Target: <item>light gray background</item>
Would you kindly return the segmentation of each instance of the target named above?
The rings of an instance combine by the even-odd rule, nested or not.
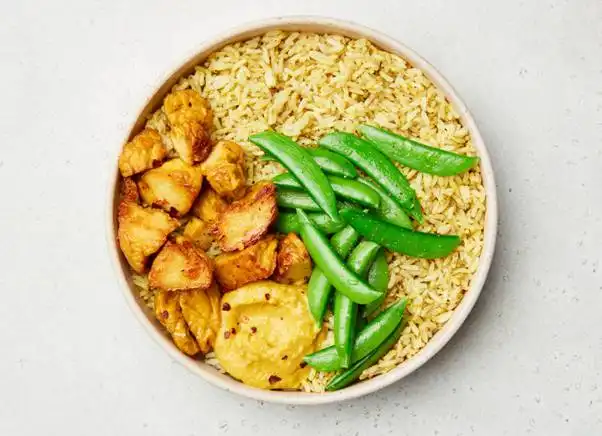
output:
[[[0,435],[241,435],[245,434],[314,435],[598,435],[602,433],[602,6],[601,0],[542,1],[301,0],[245,1],[9,1],[3,0],[0,16],[0,296]],[[155,84],[209,36],[242,22],[276,15],[311,13],[351,19],[386,32],[419,51],[450,80],[473,112],[492,155],[497,177],[501,216],[498,249],[488,283],[472,315],[453,341],[418,373],[376,395],[343,404],[312,408],[276,406],[239,398],[212,387],[172,362],[148,336],[127,309],[106,257],[104,226],[107,171],[127,127]]]

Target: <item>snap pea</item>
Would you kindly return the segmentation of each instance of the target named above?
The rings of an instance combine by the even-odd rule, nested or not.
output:
[[[324,172],[342,177],[351,179],[356,178],[358,174],[356,168],[349,160],[338,154],[322,148],[308,148],[306,150],[313,158],[316,163]],[[275,157],[267,153],[259,159],[265,161],[278,161]]]
[[[375,351],[353,364],[350,368],[334,377],[329,383],[326,388],[327,391],[332,391],[341,389],[349,385],[358,379],[362,375],[363,371],[377,363],[381,358],[385,356],[390,349],[397,343],[406,324],[402,322],[399,326]]]
[[[346,296],[340,292],[336,292],[334,300],[334,340],[341,367],[346,368],[351,364],[351,360],[356,330],[355,331],[358,311],[358,306]],[[366,274],[369,267],[377,253],[380,247],[375,243],[368,241],[362,241],[351,253],[347,261],[347,265],[352,272],[363,278]]]
[[[336,233],[331,239],[331,244],[336,253],[341,257],[346,258],[357,243],[359,239],[359,235],[357,231],[350,225],[346,225],[341,231]]]
[[[340,211],[341,216],[347,223],[351,225],[363,236],[367,239],[377,243],[390,250],[396,252],[410,256],[431,259],[444,257],[450,254],[460,244],[461,240],[457,235],[440,235],[409,230],[389,223],[372,216],[365,212],[350,208],[346,208]]]
[[[278,161],[292,173],[306,189],[312,198],[329,217],[336,221],[338,220],[338,214],[335,195],[329,182],[326,176],[305,148],[300,146],[288,137],[273,131],[266,131],[261,133],[250,136],[249,140],[264,151],[269,153],[278,159]]]
[[[364,171],[377,183],[390,193],[409,214],[420,223],[423,221],[422,211],[416,204],[416,194],[405,177],[385,155],[368,142],[352,134],[343,132],[333,132],[320,139],[319,144],[323,147],[343,155]]]
[[[384,250],[380,250],[370,268],[368,275],[368,283],[377,290],[382,293],[381,297],[372,303],[363,307],[362,318],[366,318],[376,311],[383,303],[387,295],[389,276],[388,264]]]
[[[322,323],[330,295],[331,295],[332,287],[329,281],[319,267],[315,266],[310,277],[308,284],[308,303],[310,312],[319,326]],[[334,235],[330,240],[331,245],[336,254],[342,258],[345,259],[359,240],[359,235],[352,226],[347,226]]]
[[[367,125],[360,125],[358,129],[364,138],[373,143],[377,148],[391,159],[401,164],[419,171],[440,176],[451,176],[462,173],[473,167],[479,161],[478,157],[462,155],[426,145],[384,129]]]
[[[352,355],[352,364],[362,359],[376,349],[390,334],[394,332],[403,318],[407,301],[404,297],[380,313],[361,330],[355,340]],[[304,361],[314,368],[321,371],[333,371],[341,368],[337,351],[334,345],[323,349],[304,357]]]
[[[307,192],[278,187],[276,194],[277,203],[281,208],[290,209],[300,209],[311,212],[321,212],[319,205],[315,202]],[[342,200],[337,202],[337,206],[339,210],[346,208],[355,208],[362,211],[364,209],[349,201]],[[340,216],[338,221],[331,220],[334,222],[342,222]]]
[[[322,210],[309,194],[305,192],[286,189],[278,188],[276,194],[276,199],[277,203],[280,207],[294,209],[298,208],[309,211],[316,212],[321,212]]]
[[[336,176],[328,176],[328,179],[336,195],[340,197],[345,198],[367,207],[374,208],[378,208],[381,201],[381,197],[374,189],[367,185],[354,180],[347,179]],[[285,173],[276,176],[272,179],[273,183],[279,187],[294,189],[303,189],[303,187],[295,177],[289,173]]]
[[[318,165],[326,172],[348,178],[355,178],[358,174],[356,168],[349,160],[342,156],[320,147],[315,148],[309,148],[308,150]]]
[[[381,217],[386,221],[396,225],[410,229],[413,229],[412,222],[403,209],[390,195],[390,194],[379,185],[367,179],[362,178],[358,178],[357,181],[370,187],[379,194],[381,199],[377,213]]]
[[[315,265],[320,268],[328,280],[334,287],[337,291],[346,295],[353,301],[359,304],[368,304],[375,300],[380,296],[379,292],[373,289],[362,280],[346,266],[333,249],[325,237],[311,222],[303,210],[297,208],[297,213],[299,217],[300,233],[302,239]]]
[[[351,356],[353,344],[353,340],[355,335],[355,327],[358,309],[357,305],[344,295],[338,292],[335,292],[333,307],[334,319],[334,335],[335,347],[341,368],[348,368],[351,363]]]
[[[319,230],[326,234],[331,234],[339,231],[347,225],[341,220],[335,222],[325,214],[321,213],[307,213],[310,219]],[[275,226],[276,231],[283,233],[299,233],[299,222],[296,213],[292,212],[280,212],[277,220]]]

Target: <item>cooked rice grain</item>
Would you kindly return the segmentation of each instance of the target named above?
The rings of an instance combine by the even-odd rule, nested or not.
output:
[[[176,88],[192,88],[208,99],[214,112],[214,140],[229,139],[238,142],[246,152],[249,179],[253,182],[269,178],[283,170],[278,164],[257,160],[263,153],[246,139],[249,135],[269,129],[277,130],[308,146],[312,145],[322,136],[334,130],[353,131],[360,122],[374,123],[434,146],[459,153],[475,155],[469,133],[446,98],[419,69],[414,68],[400,57],[378,49],[367,40],[339,36],[276,31],[242,42],[229,45],[214,53],[190,76],[180,81]],[[470,286],[482,250],[486,200],[479,167],[456,177],[438,177],[399,167],[412,184],[424,209],[425,223],[418,228],[422,231],[461,235],[462,243],[454,253],[444,259],[428,260],[390,254],[388,259],[391,277],[386,305],[404,296],[410,298],[407,310],[408,324],[396,346],[378,363],[361,374],[363,380],[386,372],[418,353],[451,316]],[[321,392],[333,374],[312,371],[302,389],[308,392]],[[147,123],[161,132],[167,142],[165,117],[159,109]],[[152,308],[152,292],[148,290],[148,283],[138,276],[133,281],[141,288],[141,298]],[[218,365],[214,358],[210,363]]]

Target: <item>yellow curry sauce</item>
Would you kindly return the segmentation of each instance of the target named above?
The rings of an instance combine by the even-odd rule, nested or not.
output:
[[[298,389],[307,377],[309,370],[302,360],[305,355],[314,352],[321,338],[320,331],[308,310],[305,285],[285,285],[270,281],[260,281],[242,287],[224,295],[222,299],[222,322],[215,346],[215,353],[222,367],[232,376],[251,386],[270,389]]]

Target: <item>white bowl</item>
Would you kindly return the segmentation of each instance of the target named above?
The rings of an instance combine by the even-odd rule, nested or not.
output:
[[[132,283],[128,266],[116,243],[117,238],[116,209],[118,202],[119,188],[118,153],[117,149],[110,171],[113,175],[109,186],[107,215],[108,245],[117,276],[126,300],[132,311],[150,335],[173,359],[212,384],[244,396],[264,401],[289,404],[319,404],[337,402],[362,396],[379,390],[407,376],[425,363],[443,347],[460,327],[472,309],[483,287],[493,256],[496,237],[497,217],[497,203],[494,176],[489,155],[475,123],[466,106],[451,86],[434,67],[411,49],[397,41],[377,31],[352,23],[335,19],[309,16],[276,18],[247,24],[232,30],[203,44],[196,53],[159,85],[124,136],[124,142],[128,140],[143,127],[148,115],[159,107],[164,97],[181,77],[189,75],[211,53],[230,43],[248,39],[272,30],[302,31],[339,34],[354,38],[366,38],[382,49],[399,55],[423,71],[436,86],[445,93],[471,134],[473,144],[479,154],[484,186],[486,191],[487,210],[484,233],[484,246],[476,274],[469,290],[446,324],[427,344],[418,354],[384,375],[360,382],[336,392],[312,393],[262,390],[245,385],[201,362],[191,359],[178,350],[153,315],[140,300]]]

